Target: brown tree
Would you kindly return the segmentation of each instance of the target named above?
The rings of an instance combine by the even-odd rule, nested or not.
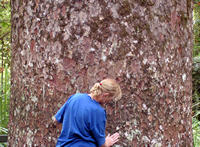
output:
[[[88,89],[96,82],[106,77],[110,77],[116,79],[120,83],[123,93],[122,99],[116,103],[111,104],[106,106],[108,115],[107,130],[112,133],[118,131],[122,137],[117,147],[155,146],[159,147],[170,146],[175,146],[186,147],[192,146],[192,126],[191,105],[192,91],[191,82],[192,32],[192,0],[86,0],[11,0],[12,8],[12,78],[9,132],[9,145],[17,147],[28,146],[54,146],[60,130],[51,126],[51,118],[72,93],[79,92],[88,92]]]

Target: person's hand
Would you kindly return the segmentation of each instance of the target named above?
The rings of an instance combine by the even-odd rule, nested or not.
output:
[[[110,147],[118,141],[119,141],[119,137],[120,137],[119,133],[114,133],[114,134],[110,136],[110,134],[106,137],[105,146],[106,147]]]

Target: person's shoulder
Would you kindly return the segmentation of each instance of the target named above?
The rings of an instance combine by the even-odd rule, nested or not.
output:
[[[78,96],[76,97],[81,96],[87,96],[87,94],[85,93],[76,93],[72,96]]]
[[[88,96],[88,94],[84,93],[77,93],[74,95],[81,96]]]
[[[80,98],[81,99],[88,98],[88,94],[84,93],[76,93],[76,95],[75,93],[73,97]]]
[[[91,115],[95,117],[98,116],[100,118],[104,118],[106,115],[105,109],[104,109],[101,107],[98,106],[94,107],[95,106],[91,107],[90,112]]]
[[[89,98],[88,94],[84,93],[77,93],[73,95],[72,100],[74,102],[78,102],[83,104],[88,103],[90,103],[90,96]]]
[[[93,102],[91,106],[91,110],[94,112],[100,113],[104,113],[105,111],[105,110],[101,105],[96,102]]]

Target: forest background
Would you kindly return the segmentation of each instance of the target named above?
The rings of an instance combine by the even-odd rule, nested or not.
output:
[[[10,82],[11,48],[11,21],[10,23],[11,15],[10,0],[0,0],[0,134],[6,134],[8,133],[7,128],[9,117],[9,110],[10,92],[10,88],[11,84]],[[193,68],[192,72],[193,82],[193,107],[192,105],[193,113],[193,122],[192,126],[193,130],[193,134],[194,146],[200,146],[200,1],[198,0],[194,0],[193,19],[194,42],[193,51]],[[2,146],[6,146],[6,144],[1,144],[0,142],[0,147]]]

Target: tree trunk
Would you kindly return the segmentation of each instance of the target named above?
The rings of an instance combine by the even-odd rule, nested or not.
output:
[[[193,145],[192,140],[192,117],[191,113],[192,91],[192,79],[191,75],[192,59],[192,0],[114,0],[110,1],[102,0],[90,0],[86,1],[74,0],[11,0],[12,8],[12,78],[9,131],[9,146],[54,146],[60,130],[51,126],[51,118],[57,111],[70,95],[76,92],[87,92],[96,81],[99,81],[106,77],[110,77],[116,79],[120,84],[122,88],[123,96],[121,100],[117,102],[106,106],[108,118],[107,125],[107,130],[112,133],[117,131],[121,134],[121,139],[118,143],[118,147],[155,146],[159,147],[170,146],[188,147]]]

